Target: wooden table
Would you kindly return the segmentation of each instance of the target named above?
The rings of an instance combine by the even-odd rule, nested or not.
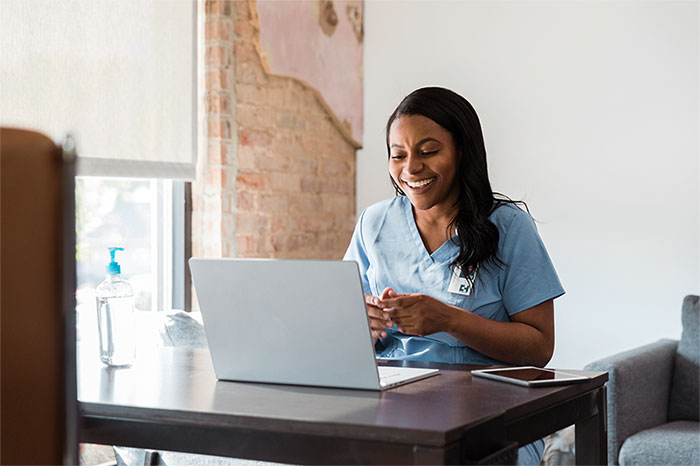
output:
[[[558,387],[528,388],[472,377],[469,370],[478,366],[393,362],[389,364],[441,368],[440,375],[383,392],[216,381],[208,351],[176,348],[154,348],[141,354],[132,368],[107,368],[100,363],[96,351],[79,351],[78,366],[79,377],[80,441],[84,442],[206,454],[280,462],[331,464],[437,464],[474,462],[515,449],[515,444],[524,445],[572,424],[576,424],[576,459],[578,464],[607,464],[605,385],[608,373],[575,371],[593,377],[589,382]]]

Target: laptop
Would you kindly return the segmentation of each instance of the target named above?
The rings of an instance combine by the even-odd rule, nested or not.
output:
[[[191,258],[189,263],[198,299],[215,374],[218,380],[287,384],[374,390],[383,390],[438,374],[436,369],[377,366],[358,267],[354,261],[279,260],[271,259],[205,259]]]

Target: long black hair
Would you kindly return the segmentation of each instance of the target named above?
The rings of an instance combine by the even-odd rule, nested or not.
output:
[[[387,150],[390,154],[389,134],[392,123],[401,116],[421,115],[430,119],[451,133],[458,154],[457,171],[455,181],[458,185],[457,214],[452,220],[446,233],[449,239],[449,232],[454,227],[459,245],[459,254],[452,264],[453,267],[460,267],[462,272],[473,285],[472,274],[478,267],[490,264],[501,266],[502,262],[497,256],[499,233],[497,228],[489,219],[490,214],[503,204],[524,204],[492,191],[488,176],[486,151],[481,127],[477,114],[472,106],[465,98],[450,90],[438,87],[426,87],[414,91],[404,98],[388,119],[386,127],[386,138]],[[397,195],[406,195],[392,178],[391,180]]]

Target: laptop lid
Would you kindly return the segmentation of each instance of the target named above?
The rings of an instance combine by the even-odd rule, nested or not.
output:
[[[256,259],[204,259],[192,258],[189,262],[203,320],[215,373],[218,379],[226,380],[323,386],[380,390],[379,380],[358,267],[354,261],[319,261]]]

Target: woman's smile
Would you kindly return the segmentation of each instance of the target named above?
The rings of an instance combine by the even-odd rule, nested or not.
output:
[[[423,189],[423,188],[427,189],[427,188],[437,177],[431,177],[420,180],[416,181],[412,181],[404,179],[402,180],[404,184],[409,186],[413,190],[418,191]]]

